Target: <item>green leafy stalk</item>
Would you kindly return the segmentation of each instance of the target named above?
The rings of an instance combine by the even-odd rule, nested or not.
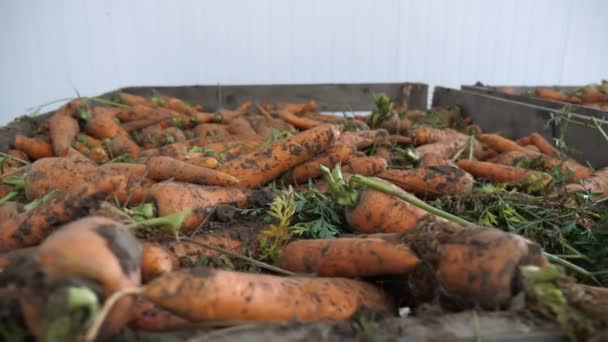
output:
[[[173,234],[176,240],[179,240],[179,230],[183,222],[188,216],[191,212],[191,210],[184,210],[184,211],[170,215],[159,217],[149,219],[127,225],[127,228],[134,231],[145,228],[150,228],[160,226],[168,226],[170,230]]]
[[[27,212],[41,205],[42,204],[47,202],[61,193],[63,191],[55,189],[40,197],[32,201],[24,206],[24,210]]]

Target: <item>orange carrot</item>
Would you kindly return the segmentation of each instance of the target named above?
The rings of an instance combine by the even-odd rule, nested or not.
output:
[[[313,273],[320,276],[333,277],[360,277],[409,273],[415,268],[419,260],[417,256],[407,247],[401,243],[393,243],[385,240],[374,238],[336,238],[338,239],[315,240],[300,240],[292,242],[283,247],[280,259],[280,267],[293,272],[302,273]]]
[[[243,117],[233,119],[229,124],[227,128],[229,133],[236,135],[243,136],[252,135],[256,135],[257,133],[253,128],[247,119]]]
[[[540,190],[544,189],[552,183],[552,177],[547,173],[503,165],[493,164],[493,163],[469,160],[459,160],[458,166],[476,177],[484,178],[496,183],[513,183],[532,188],[530,190]]]
[[[533,158],[539,156],[539,154],[533,151],[527,149],[519,145],[513,141],[495,134],[480,134],[477,138],[483,143],[487,145],[492,149],[500,153],[505,152],[514,151],[518,151],[528,156]]]
[[[39,243],[58,225],[73,220],[84,212],[99,205],[100,201],[108,197],[120,183],[125,181],[121,175],[99,179],[93,183],[85,184],[61,194],[41,204],[30,211],[20,214],[12,219],[0,223],[0,254],[16,249],[34,245]]]
[[[120,92],[118,95],[120,102],[124,104],[129,106],[140,105],[146,105],[150,106],[151,105],[155,105],[153,101],[149,100],[144,97],[136,95],[123,92]]]
[[[153,179],[158,180],[166,180],[172,178],[179,181],[183,181],[192,183],[212,185],[230,186],[239,184],[238,179],[227,174],[216,170],[196,166],[169,157],[161,156],[156,156],[149,159],[147,163],[148,176]]]
[[[535,132],[529,135],[531,144],[535,145],[539,149],[541,153],[553,157],[559,157],[563,154],[550,143],[541,135]]]
[[[513,150],[515,151],[504,152],[491,159],[487,161],[496,164],[511,166],[517,166],[522,163],[526,163],[530,161],[530,158],[522,152]]]
[[[192,156],[194,155],[190,154],[189,158],[184,161],[190,164],[200,167],[202,167],[212,169],[216,169],[219,165],[219,163],[217,159],[212,157],[196,156]]]
[[[35,160],[43,158],[50,157],[54,156],[54,152],[51,144],[41,139],[37,138],[31,138],[18,134],[13,138],[13,145],[16,149],[21,151],[25,153],[30,159]]]
[[[536,91],[538,97],[544,98],[549,100],[566,102],[570,102],[570,97],[556,90],[548,88],[537,88]]]
[[[383,172],[387,169],[388,165],[386,159],[379,157],[372,156],[368,157],[355,157],[350,159],[348,163],[344,168],[344,172],[366,176],[374,176],[379,174]]]
[[[77,220],[65,225],[49,236],[38,248],[40,263],[46,275],[55,279],[66,278],[78,276],[95,281],[102,286],[106,298],[115,292],[130,287],[138,286],[141,280],[140,271],[141,247],[137,239],[123,226],[119,223],[110,219],[90,216]],[[129,319],[133,298],[129,297],[122,297],[116,304],[104,322],[104,332],[108,334],[115,333],[125,325]]]
[[[422,145],[444,141],[459,140],[465,141],[469,138],[467,136],[454,130],[450,129],[437,129],[429,127],[416,128],[412,133],[412,138],[413,142],[417,145]]]
[[[452,157],[457,151],[464,147],[465,142],[461,140],[445,140],[447,141],[442,141],[424,145],[417,147],[416,150],[421,157],[428,153],[432,153],[443,157],[448,159]]]
[[[131,319],[128,324],[128,327],[134,330],[167,332],[165,331],[181,328],[193,323],[186,319],[176,315],[159,307],[151,302],[142,298],[137,298],[131,312]]]
[[[324,124],[321,122],[298,116],[289,111],[285,110],[282,110],[278,112],[279,117],[288,123],[299,129],[308,129]]]
[[[581,183],[572,183],[565,186],[563,188],[564,191],[569,192],[581,191],[591,193],[595,195],[593,199],[597,201],[602,199],[608,197],[608,168],[604,168],[596,171],[592,174],[582,179]]]
[[[428,198],[435,198],[444,195],[448,195],[470,193],[473,187],[474,181],[471,175],[457,167],[448,165],[441,165],[428,167],[400,170],[387,170],[378,175],[378,177],[385,179],[405,190],[414,194]]]
[[[85,126],[85,129],[88,134],[96,138],[101,139],[111,138],[119,134],[128,134],[121,126],[115,116],[121,111],[117,108],[97,106],[90,110],[90,115]]]
[[[146,283],[155,278],[161,275],[172,271],[178,269],[179,265],[178,259],[164,247],[158,243],[145,242],[142,247],[143,249],[141,263],[141,271],[142,281]]]
[[[278,141],[253,153],[242,156],[226,163],[219,168],[220,171],[227,173],[239,179],[239,187],[257,187],[265,184],[295,166],[313,157],[329,148],[340,135],[340,133],[334,125],[321,125],[312,129],[308,130],[286,139]]]
[[[320,165],[324,165],[330,168],[332,168],[339,163],[347,163],[354,151],[352,147],[342,144],[335,144],[318,156],[291,169],[288,173],[287,180],[293,184],[295,184],[306,182],[310,179],[321,176]]]
[[[296,319],[305,321],[316,320],[347,320],[362,309],[383,314],[394,314],[394,305],[383,291],[371,284],[360,281],[341,278],[285,277],[201,268],[196,268],[166,274],[147,284],[144,290],[143,296],[161,307],[193,321],[208,320],[249,320],[288,321]]]
[[[208,209],[222,203],[235,203],[235,205],[241,207],[246,204],[247,198],[244,192],[238,188],[230,187],[204,186],[195,184],[176,182],[162,182],[154,185],[147,190],[145,201],[154,203],[158,217],[177,213],[187,209],[192,209],[192,211],[182,224],[181,228],[183,232],[192,232],[204,221],[208,214]]]
[[[99,166],[99,170],[103,175],[104,177],[110,175],[123,175],[126,179],[126,185],[119,187],[117,187],[113,193],[114,198],[124,205],[138,204],[142,202],[145,195],[145,191],[155,183],[147,174],[146,166],[141,164],[123,163],[110,163]]]
[[[127,155],[133,158],[137,158],[142,149],[131,139],[129,135],[125,133],[126,134],[118,134],[112,138],[109,145],[109,149],[111,153],[114,157],[122,155]]]
[[[226,125],[210,123],[206,123],[198,125],[194,128],[195,136],[200,137],[225,136],[229,135],[228,126]]]
[[[53,115],[49,120],[49,134],[55,156],[65,156],[73,140],[79,132],[79,126],[77,121],[72,116],[77,109],[78,108],[67,104],[68,107],[73,108],[73,112],[69,111],[68,109],[60,110]]]

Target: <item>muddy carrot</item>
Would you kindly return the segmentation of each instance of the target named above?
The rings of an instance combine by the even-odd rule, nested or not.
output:
[[[238,188],[230,187],[204,186],[195,184],[176,182],[162,182],[154,185],[147,190],[145,202],[150,202],[154,203],[158,217],[177,213],[187,209],[192,209],[191,213],[182,224],[182,232],[192,232],[204,221],[208,214],[208,209],[222,203],[233,203],[237,206],[241,207],[246,204],[247,198],[244,192]]]
[[[65,156],[73,140],[79,132],[79,126],[77,121],[70,115],[64,113],[58,112],[49,119],[49,134],[55,156]]]
[[[54,152],[51,144],[39,138],[32,138],[17,134],[13,140],[13,145],[16,149],[21,151],[25,153],[30,159],[35,160],[43,158],[50,157],[54,156]]]
[[[338,239],[314,240],[297,240],[286,245],[282,250],[280,260],[280,267],[284,269],[299,273],[313,273],[319,276],[334,277],[361,277],[396,274],[407,274],[415,268],[419,260],[415,253],[402,243],[396,243],[376,238],[336,238]]]
[[[379,174],[386,170],[388,166],[386,159],[380,157],[372,156],[367,157],[355,157],[350,159],[348,163],[343,167],[344,172],[355,174],[359,174],[365,176],[374,176]]]
[[[301,320],[305,321],[316,320],[345,320],[350,318],[357,312],[363,310],[389,315],[394,314],[394,305],[384,292],[373,285],[365,282],[341,278],[285,277],[201,268],[196,268],[166,274],[147,284],[143,293],[143,297],[168,310],[193,321],[208,320],[256,320],[279,321]]]
[[[289,111],[285,110],[279,110],[278,113],[279,117],[283,120],[297,128],[306,130],[323,124],[323,123],[303,117],[298,116]]]
[[[240,182],[236,178],[223,172],[207,168],[200,167],[168,157],[158,156],[152,157],[148,160],[147,165],[148,176],[153,179],[160,180],[174,179],[180,181],[201,184],[227,186],[237,185]]]
[[[115,116],[120,112],[120,109],[109,107],[98,106],[91,109],[90,112],[90,116],[87,120],[85,127],[86,133],[98,139],[102,139],[111,138],[119,134],[128,134],[121,126],[118,120]]]
[[[50,236],[39,246],[38,251],[41,265],[47,275],[56,279],[78,276],[95,281],[101,285],[106,297],[122,289],[139,285],[141,280],[140,271],[141,247],[138,241],[122,224],[107,218],[90,216],[77,220],[63,226]],[[123,297],[114,307],[104,323],[104,329],[108,334],[115,333],[126,324],[130,316],[129,310],[133,302],[133,297]]]
[[[219,165],[219,161],[215,158],[211,157],[198,156],[194,156],[190,154],[189,158],[184,161],[188,163],[199,167],[200,167],[212,169],[216,169]]]
[[[491,163],[504,165],[511,166],[517,166],[522,163],[526,163],[530,161],[529,157],[523,153],[513,150],[515,151],[504,152],[488,160]]]
[[[562,153],[550,143],[541,135],[535,132],[529,135],[530,139],[530,143],[538,148],[540,152],[546,155],[553,157],[561,157]]]
[[[463,194],[472,192],[474,180],[470,174],[457,167],[448,165],[434,166],[419,168],[400,170],[387,170],[378,175],[378,177],[387,180],[408,192],[427,198],[435,198],[444,195]]]
[[[239,157],[222,165],[218,170],[229,174],[239,179],[239,187],[257,187],[263,185],[299,164],[310,159],[329,148],[340,135],[336,126],[330,125],[321,125],[312,129],[308,130],[286,139],[278,141],[253,153]]]
[[[608,168],[604,168],[594,172],[594,173],[587,177],[582,179],[579,183],[572,183],[565,186],[563,188],[564,191],[569,192],[582,191],[587,193],[594,194],[593,200],[599,200],[608,197]]]
[[[103,200],[109,196],[120,183],[125,181],[121,175],[99,179],[93,183],[88,183],[61,194],[44,203],[28,212],[20,214],[14,218],[0,223],[0,253],[7,252],[16,249],[34,245],[39,243],[58,225],[73,220],[91,208],[95,208]]]
[[[465,141],[469,138],[467,136],[454,130],[450,129],[439,129],[428,127],[425,127],[416,129],[411,133],[413,142],[417,145],[422,145],[444,141],[457,140],[461,140]]]
[[[127,155],[133,158],[137,158],[142,149],[132,140],[128,134],[118,134],[111,139],[109,145],[109,149],[113,157],[116,157],[122,155]]]
[[[528,187],[532,191],[542,190],[548,187],[552,182],[552,177],[547,173],[503,165],[493,164],[493,163],[469,160],[461,160],[457,163],[459,167],[477,177],[487,179],[493,182],[502,183],[512,183]]]
[[[464,147],[464,142],[460,140],[452,140],[450,141],[442,141],[434,143],[423,145],[416,148],[416,150],[421,157],[428,153],[438,154],[444,158],[449,159],[457,152]]]
[[[227,125],[210,123],[203,124],[197,125],[194,129],[196,136],[201,138],[205,137],[226,136],[230,135]]]
[[[228,125],[227,129],[229,133],[239,136],[256,135],[257,133],[245,117],[234,118]]]
[[[134,330],[161,332],[165,332],[183,327],[193,323],[192,322],[161,308],[149,301],[142,298],[137,298],[131,311],[131,317],[128,323],[128,327]]]
[[[141,263],[141,271],[142,281],[146,283],[162,274],[170,272],[179,268],[179,261],[175,256],[159,243],[145,242],[142,246],[143,249]]]
[[[330,168],[332,168],[339,163],[347,163],[354,151],[352,147],[342,144],[336,144],[318,156],[293,168],[293,169],[288,172],[287,180],[293,184],[302,183],[314,178],[321,176],[320,165],[324,165]]]
[[[110,175],[123,175],[126,179],[126,185],[116,188],[113,194],[114,199],[118,200],[121,204],[125,205],[138,204],[142,202],[145,195],[146,190],[156,182],[147,175],[146,166],[141,164],[127,163],[108,163],[99,167],[99,171],[105,176]]]

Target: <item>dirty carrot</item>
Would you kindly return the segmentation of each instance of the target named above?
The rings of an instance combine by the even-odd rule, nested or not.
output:
[[[161,308],[149,301],[142,298],[137,298],[131,311],[131,317],[128,323],[128,327],[134,330],[167,332],[166,331],[177,329],[192,324],[192,322]]]
[[[415,268],[419,260],[415,253],[402,243],[390,242],[382,239],[368,237],[364,238],[348,238],[305,240],[297,240],[286,245],[282,250],[279,264],[281,268],[298,273],[313,273],[319,276],[336,277],[360,277],[409,273]]]
[[[322,165],[332,168],[339,163],[347,163],[354,152],[353,148],[344,144],[336,144],[318,156],[293,168],[288,172],[287,179],[293,184],[297,184],[305,182],[313,178],[319,177],[321,173],[319,166]]]
[[[126,185],[117,188],[113,193],[114,198],[122,204],[127,205],[142,203],[146,190],[155,183],[147,174],[146,166],[141,164],[125,163],[120,163],[116,162],[105,164],[99,167],[99,171],[104,175],[123,175],[126,179]]]
[[[594,200],[600,200],[604,198],[608,197],[608,168],[604,168],[594,172],[594,173],[587,177],[582,179],[579,183],[571,183],[563,187],[563,191],[570,192],[580,191],[595,195],[593,197]]]
[[[140,105],[154,105],[154,102],[145,98],[145,97],[140,96],[123,92],[120,92],[118,95],[120,102],[124,104],[129,106]]]
[[[383,172],[387,169],[388,165],[386,159],[380,157],[374,156],[369,156],[367,157],[355,157],[350,159],[347,164],[343,167],[344,172],[355,174],[359,174],[365,176],[374,176],[379,174]]]
[[[324,124],[309,130],[305,131],[286,139],[277,141],[253,153],[239,157],[222,165],[218,170],[229,174],[239,179],[239,187],[257,187],[265,184],[295,166],[305,161],[310,159],[329,148],[340,135],[336,126]]]
[[[324,123],[309,119],[304,117],[298,116],[289,111],[285,110],[279,110],[278,113],[279,117],[288,123],[292,125],[297,128],[306,130],[323,124]]]
[[[378,177],[387,180],[403,189],[404,190],[426,198],[435,198],[439,196],[470,193],[473,187],[474,181],[473,177],[467,172],[457,167],[448,165],[431,166],[419,168],[399,170],[391,169],[385,171],[378,175]]]
[[[553,181],[551,176],[547,173],[519,168],[505,165],[493,164],[493,163],[469,160],[461,160],[457,163],[459,167],[477,177],[487,179],[493,182],[502,183],[509,183],[521,185],[527,187],[532,191],[536,191],[546,189]]]
[[[166,274],[147,284],[143,290],[142,296],[159,306],[193,321],[210,320],[249,320],[288,321],[296,319],[305,321],[316,320],[345,320],[351,318],[355,313],[364,309],[386,315],[394,314],[394,305],[383,291],[371,284],[360,281],[340,278],[286,277],[209,269],[201,267]]]
[[[222,203],[233,203],[237,206],[241,207],[245,205],[247,201],[247,196],[243,191],[237,188],[231,187],[206,186],[188,183],[176,182],[171,181],[155,184],[146,191],[146,196],[144,202],[150,202],[154,204],[158,216],[164,216],[177,213],[186,209],[192,209],[192,211],[181,225],[182,232],[186,233],[195,231],[198,226],[204,221],[208,214],[208,209]]]
[[[86,133],[98,139],[102,139],[111,138],[119,134],[128,134],[120,125],[119,120],[114,116],[121,110],[116,108],[98,106],[91,109],[90,112],[90,117],[86,120],[85,129]]]
[[[530,158],[525,154],[519,151],[513,150],[514,151],[504,152],[488,160],[491,163],[504,165],[511,166],[517,166],[522,163],[526,163],[530,161]]]
[[[0,253],[37,244],[41,242],[53,229],[56,225],[71,221],[86,211],[99,205],[101,201],[108,197],[121,182],[124,182],[124,178],[120,176],[100,178],[95,182],[85,184],[57,196],[30,211],[22,213],[12,219],[0,223]]]
[[[237,185],[240,180],[226,173],[208,168],[200,167],[168,157],[162,156],[156,156],[149,159],[146,165],[149,177],[156,180],[166,180],[172,178],[179,181],[201,184],[227,186]]]
[[[49,134],[55,156],[65,156],[73,140],[79,132],[79,126],[77,121],[70,115],[57,112],[49,120]]]
[[[163,246],[161,244],[152,242],[144,242],[142,246],[143,249],[141,261],[141,274],[143,283],[146,283],[162,274],[170,272],[179,268],[179,262],[177,258]]]
[[[14,136],[13,145],[16,149],[21,151],[25,153],[30,159],[35,160],[43,158],[50,157],[54,156],[54,152],[51,144],[39,138],[31,138],[18,134]]]
[[[252,135],[256,135],[257,133],[245,117],[234,118],[227,126],[228,132],[234,135],[243,136]]]

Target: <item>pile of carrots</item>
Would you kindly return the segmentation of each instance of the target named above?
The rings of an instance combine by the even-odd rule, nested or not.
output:
[[[432,208],[426,201],[444,196],[470,193],[477,183],[491,182],[522,191],[561,198],[571,192],[594,194],[594,201],[608,196],[608,169],[593,170],[561,152],[537,132],[514,141],[495,133],[485,133],[452,110],[438,107],[429,112],[395,107],[384,99],[373,120],[358,116],[346,118],[318,112],[316,103],[241,104],[238,108],[210,110],[169,96],[150,98],[120,92],[115,100],[100,103],[84,98],[74,99],[50,115],[31,136],[15,134],[10,151],[4,152],[0,188],[0,299],[14,305],[14,315],[21,317],[29,333],[40,340],[96,339],[113,336],[123,329],[166,331],[206,321],[242,322],[247,321],[346,320],[365,314],[383,317],[397,316],[399,307],[436,302],[452,310],[476,307],[491,310],[505,309],[521,290],[520,266],[531,265],[542,267],[549,264],[540,245],[518,235],[479,227]],[[260,204],[260,192],[281,186],[323,193],[335,202],[344,221],[343,234],[332,239],[296,239],[290,234],[281,240],[279,257],[274,266],[257,261],[261,242],[275,224],[222,217],[218,212],[260,208],[273,201],[277,192]],[[201,260],[235,255],[257,267],[258,273],[202,266]],[[567,184],[556,186],[555,173],[564,175]],[[443,125],[431,127],[430,114]]]
[[[540,87],[535,89],[533,96],[539,97],[544,99],[581,105],[602,110],[608,111],[608,81],[603,79],[600,83],[588,85],[571,91],[567,91],[559,89],[544,87]],[[503,88],[500,90],[507,93],[514,93],[515,89],[511,87]]]

